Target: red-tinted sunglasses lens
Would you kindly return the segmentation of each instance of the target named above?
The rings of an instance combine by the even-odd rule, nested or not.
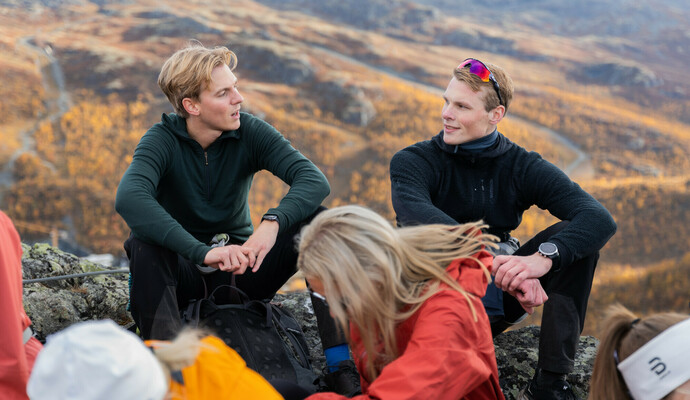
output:
[[[483,82],[489,82],[490,78],[492,74],[484,64],[477,60],[472,59],[468,59],[463,61],[458,68],[461,69],[466,67],[469,65],[470,72],[475,75],[479,77]]]

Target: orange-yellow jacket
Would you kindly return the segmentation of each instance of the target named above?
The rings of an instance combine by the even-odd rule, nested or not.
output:
[[[247,367],[245,362],[237,352],[228,346],[219,338],[212,336],[206,336],[202,341],[201,350],[193,365],[187,367],[181,370],[181,374],[173,373],[171,378],[169,392],[171,400],[239,399],[276,400],[284,399],[261,375]],[[158,341],[147,341],[147,345],[156,347]]]

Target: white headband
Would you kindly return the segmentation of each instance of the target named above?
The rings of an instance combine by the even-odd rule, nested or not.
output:
[[[670,327],[652,339],[624,360],[618,364],[618,369],[622,375],[633,399],[659,400],[690,379],[690,319],[687,319]]]

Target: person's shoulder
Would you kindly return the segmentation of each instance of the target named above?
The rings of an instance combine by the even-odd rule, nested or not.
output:
[[[266,130],[277,131],[272,125],[260,118],[250,113],[246,112],[240,112],[240,131],[253,130]]]
[[[407,147],[397,152],[390,160],[389,171],[391,179],[395,180],[399,178],[415,176],[417,178],[430,175],[434,176],[437,174],[434,172],[439,170],[441,163],[442,156],[436,146],[430,141],[422,141]]]
[[[185,120],[173,113],[167,114],[163,113],[161,117],[161,120],[153,125],[145,132],[144,137],[148,139],[153,139],[157,138],[166,139],[174,138],[178,135],[177,131],[181,130],[186,130],[185,124]]]
[[[503,155],[507,154],[518,155],[524,155],[532,153],[511,140],[506,136],[499,132],[498,135],[497,143],[493,149],[492,152],[497,155]]]
[[[159,135],[170,130],[170,129],[167,122],[165,122],[169,120],[169,116],[165,114],[162,115],[162,120],[156,123],[149,127],[145,133],[145,134],[150,135]]]
[[[446,325],[454,320],[456,324],[464,324],[474,320],[472,308],[474,308],[476,313],[481,308],[481,302],[477,300],[475,296],[469,294],[469,302],[467,297],[461,293],[455,290],[445,286],[425,301],[418,311],[418,318],[422,320],[432,321],[437,324]]]
[[[432,138],[427,140],[419,141],[400,150],[399,152],[409,151],[413,152],[426,151],[431,151],[438,150],[437,146],[434,144]]]
[[[508,163],[518,166],[525,167],[534,163],[539,163],[545,161],[541,155],[537,152],[528,150],[514,142],[501,134],[500,139],[501,140],[495,153],[500,156],[497,158],[504,163]]]
[[[434,159],[438,158],[437,154],[439,150],[435,144],[430,140],[424,140],[426,141],[421,141],[406,147],[396,152],[391,160],[391,164],[414,162],[414,160],[431,158]]]
[[[264,121],[250,113],[242,111],[240,113],[240,123],[241,121],[240,127],[242,127],[242,125],[251,125],[260,121],[264,122]]]
[[[244,112],[240,112],[240,126],[237,131],[233,131],[233,136],[238,137],[241,141],[255,144],[275,141],[284,139],[284,136],[274,127],[269,123],[258,117],[252,114]]]
[[[556,171],[563,171],[554,164],[546,159],[539,153],[535,151],[530,151],[516,145],[516,148],[519,149],[515,155],[515,157],[524,168],[534,170],[535,168],[543,172],[550,172],[552,173]]]

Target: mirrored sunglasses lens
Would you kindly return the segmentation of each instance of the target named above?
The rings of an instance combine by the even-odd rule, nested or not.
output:
[[[474,61],[473,63],[472,61],[470,68],[470,72],[474,74],[479,77],[482,81],[487,82],[488,82],[491,74],[489,70],[482,64],[476,61]]]

